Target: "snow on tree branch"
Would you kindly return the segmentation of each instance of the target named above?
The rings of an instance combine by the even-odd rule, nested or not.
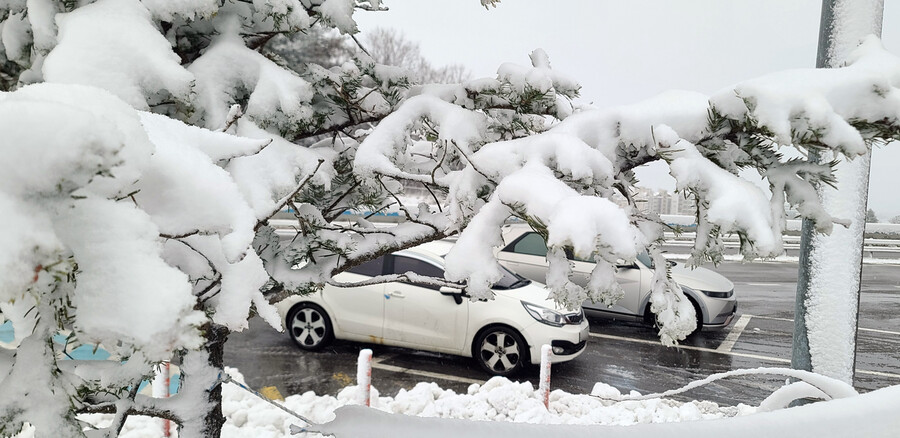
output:
[[[447,259],[447,277],[455,281],[468,280],[470,294],[477,299],[490,297],[489,285],[500,276],[492,251],[501,245],[498,229],[511,214],[541,228],[550,248],[548,284],[559,302],[573,307],[586,297],[604,301],[604,293],[614,293],[614,288],[589,294],[567,281],[566,258],[558,256],[560,248],[573,248],[578,256],[614,262],[618,258],[632,260],[636,252],[662,237],[658,229],[642,235],[635,226],[643,219],[610,203],[599,209],[579,200],[580,195],[593,202],[612,195],[615,185],[630,187],[630,172],[637,166],[659,159],[667,161],[681,191],[691,191],[697,197],[700,227],[693,257],[694,263],[721,259],[720,233],[736,233],[742,236],[742,252],[749,257],[770,257],[782,253],[783,198],[796,205],[801,212],[820,222],[820,230],[827,232],[836,219],[823,215],[817,199],[809,197],[811,184],[830,180],[830,166],[782,159],[778,148],[827,148],[852,156],[861,153],[873,138],[893,135],[898,120],[891,77],[896,73],[895,59],[886,56],[876,41],[869,41],[860,48],[860,59],[836,75],[824,70],[797,70],[742,84],[709,98],[695,93],[669,93],[628,107],[579,112],[528,139],[491,141],[491,113],[442,90],[444,98],[461,106],[447,105],[444,100],[410,98],[363,142],[357,155],[357,170],[365,175],[381,174],[445,188],[450,221],[463,232]],[[671,311],[673,316],[658,318],[663,339],[670,344],[691,331],[685,326],[694,316],[688,302],[671,282],[659,280],[659,293],[673,294],[670,298],[654,297],[654,313]],[[546,56],[537,51],[533,54],[534,72],[504,65],[497,76],[514,85],[511,90],[549,90]],[[742,167],[756,167],[777,191],[772,199],[765,192],[735,175]],[[432,151],[417,156],[430,157],[431,163],[410,162],[404,147],[421,149],[421,141],[430,141]],[[883,128],[867,139],[854,126],[877,123]],[[605,234],[581,226],[594,222],[611,231]],[[456,155],[459,170],[443,164],[444,157]],[[461,132],[457,119],[469,118],[473,122]],[[598,277],[595,284],[610,284],[609,279]],[[612,221],[608,211],[617,211],[620,217]]]
[[[563,306],[574,307],[588,298],[611,305],[622,294],[614,278],[616,264],[648,249],[656,263],[651,302],[663,342],[671,346],[694,329],[694,309],[669,274],[658,247],[663,228],[658,218],[639,213],[630,197],[636,167],[658,160],[667,162],[680,190],[696,195],[699,230],[692,261],[720,260],[722,233],[738,233],[745,257],[778,255],[786,200],[825,233],[845,218],[831,218],[815,196],[814,185],[833,183],[832,165],[807,162],[801,157],[809,150],[833,151],[853,158],[875,143],[900,137],[900,62],[872,38],[865,41],[844,69],[794,70],[751,80],[711,96],[673,91],[634,105],[598,110],[573,105],[579,83],[552,69],[548,55],[539,49],[530,54],[530,65],[501,64],[496,76],[451,84],[416,85],[413,72],[379,64],[367,56],[325,56],[317,61],[284,60],[269,43],[277,36],[331,27],[331,36],[357,32],[352,14],[383,9],[380,1],[335,0],[217,1],[99,0],[95,2],[0,1],[0,88],[0,156],[0,281],[0,310],[14,323],[18,357],[0,385],[0,433],[11,436],[29,421],[46,437],[63,430],[78,435],[74,412],[116,412],[120,419],[140,413],[176,419],[184,436],[216,435],[221,427],[221,352],[229,330],[243,330],[252,311],[279,329],[281,322],[269,302],[290,294],[316,290],[338,273],[385,254],[455,235],[460,237],[447,258],[446,279],[399,277],[435,285],[463,283],[472,299],[490,299],[490,285],[500,276],[494,253],[503,243],[499,228],[512,216],[525,221],[545,238],[550,253],[549,293]],[[159,359],[183,358],[183,402],[146,400],[131,391]],[[59,329],[71,329],[76,342],[100,344],[122,359],[76,369],[60,364],[50,337]],[[388,229],[363,220],[336,223],[346,213],[371,214],[396,208],[406,221]],[[266,222],[284,208],[296,217],[297,236],[281,240]],[[586,289],[571,282],[569,256],[597,262]],[[770,194],[737,178],[738,171],[752,167],[770,183]],[[19,381],[40,381],[42,390],[27,396]],[[413,189],[427,191],[427,199],[410,202]],[[630,203],[621,208],[613,200],[622,193]],[[27,398],[21,407],[5,394]]]
[[[71,12],[57,15],[56,20],[59,29],[57,37],[59,42],[52,49],[40,67],[44,80],[57,83],[71,83],[97,86],[106,89],[138,109],[149,110],[149,105],[159,103],[166,95],[185,103],[190,96],[193,76],[181,66],[178,56],[172,52],[170,44],[151,21],[151,14],[136,0],[115,1],[111,0],[101,0]]]

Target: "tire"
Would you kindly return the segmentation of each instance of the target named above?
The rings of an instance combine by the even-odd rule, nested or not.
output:
[[[695,330],[687,335],[689,337],[694,337],[701,332],[703,324],[703,317],[702,312],[699,306],[692,298],[688,297],[689,301],[695,310],[696,326]],[[644,323],[654,328],[657,328],[656,320],[656,316],[650,309],[651,306],[648,304],[645,309],[643,319]]]
[[[473,356],[482,368],[490,374],[498,376],[511,376],[522,370],[528,362],[528,346],[519,333],[507,326],[490,326],[482,330],[475,339],[473,346]]]
[[[286,323],[288,333],[293,341],[297,344],[299,348],[309,351],[316,351],[320,350],[331,343],[334,338],[333,326],[326,312],[319,305],[304,302],[296,305],[290,310]]]
[[[695,337],[699,335],[703,326],[703,315],[700,307],[696,301],[691,298],[687,298],[692,305],[695,311],[696,322],[696,326],[695,330],[688,335],[688,337]]]

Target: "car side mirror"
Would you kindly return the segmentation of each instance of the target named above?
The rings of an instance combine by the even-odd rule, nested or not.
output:
[[[464,291],[453,287],[444,286],[439,289],[439,293],[446,296],[451,296],[458,305],[462,304],[463,300]]]

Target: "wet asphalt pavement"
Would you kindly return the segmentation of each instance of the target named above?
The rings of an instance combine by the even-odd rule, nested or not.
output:
[[[553,365],[552,388],[574,393],[589,393],[596,381],[612,385],[624,393],[635,390],[645,394],[673,389],[714,373],[743,368],[790,367],[793,310],[797,268],[795,263],[762,262],[750,264],[725,263],[714,269],[734,281],[740,307],[734,324],[721,331],[703,332],[688,339],[678,348],[662,347],[652,328],[635,322],[591,319],[592,336],[584,353],[572,362]],[[337,341],[322,352],[311,353],[299,350],[286,334],[275,331],[258,318],[253,318],[246,332],[232,334],[226,344],[225,364],[240,369],[250,387],[274,386],[284,395],[311,392],[334,395],[344,387],[355,383],[356,359],[360,348],[371,348],[374,353],[372,384],[384,395],[392,395],[421,381],[438,383],[443,388],[464,392],[473,383],[483,382],[489,378],[472,359],[376,345]],[[864,265],[855,386],[863,392],[900,383],[900,265]],[[719,381],[676,397],[683,400],[704,399],[730,405],[742,402],[757,404],[784,382],[784,378],[749,376]],[[538,369],[531,366],[518,379],[537,385]]]

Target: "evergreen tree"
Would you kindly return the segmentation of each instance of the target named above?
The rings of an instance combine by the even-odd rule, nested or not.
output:
[[[869,208],[870,209],[867,209],[865,221],[868,223],[878,223],[879,221],[873,209]]]
[[[230,331],[243,329],[254,312],[278,329],[282,323],[271,304],[291,294],[314,291],[348,268],[392,252],[456,234],[459,240],[447,259],[447,277],[432,282],[465,287],[473,299],[490,299],[500,271],[493,254],[503,222],[513,215],[527,222],[547,239],[551,267],[547,282],[552,298],[571,308],[588,299],[612,303],[617,295],[615,264],[648,249],[657,262],[651,301],[661,341],[672,346],[697,327],[692,304],[667,274],[659,246],[665,229],[658,217],[642,214],[633,206],[634,168],[656,160],[667,161],[680,191],[696,198],[698,227],[692,263],[721,260],[723,233],[738,233],[746,257],[780,255],[785,200],[827,233],[835,222],[814,196],[813,184],[834,182],[830,165],[783,158],[780,148],[828,150],[851,157],[863,154],[872,143],[898,137],[898,62],[871,62],[890,57],[875,38],[864,42],[839,79],[817,70],[784,72],[709,96],[672,92],[631,106],[600,111],[576,107],[579,83],[552,69],[547,54],[535,49],[526,65],[503,63],[495,77],[437,85],[419,84],[416,72],[379,63],[366,54],[345,55],[336,35],[356,34],[355,12],[382,10],[378,0],[182,1],[99,0],[92,2],[10,0],[0,5],[0,120],[0,243],[0,312],[15,324],[17,348],[0,386],[0,435],[14,435],[29,421],[39,436],[81,436],[78,413],[116,413],[105,434],[115,437],[129,415],[149,415],[175,420],[183,438],[221,434],[222,350]],[[182,363],[183,385],[178,396],[164,401],[136,394],[140,382],[174,354]],[[71,330],[70,344],[103,345],[116,359],[77,367],[58,359],[64,347],[51,341],[59,329]],[[398,207],[406,222],[385,230],[361,218],[350,224],[334,221],[347,211],[378,211]],[[567,251],[598,263],[587,290],[570,282]],[[287,208],[295,214],[298,236],[281,242],[268,220]],[[755,168],[770,182],[771,198],[736,175],[744,168]],[[419,186],[433,196],[431,205],[404,205],[404,187]],[[629,202],[622,208],[610,200],[616,192]],[[378,276],[372,282],[397,281],[407,277]],[[868,91],[847,97],[843,87]]]

